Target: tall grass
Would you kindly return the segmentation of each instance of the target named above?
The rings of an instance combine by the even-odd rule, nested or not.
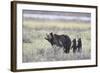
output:
[[[89,23],[75,22],[68,22],[54,21],[41,21],[33,20],[35,21],[29,20],[28,21],[24,21],[23,24],[23,25],[33,29],[37,29],[37,30],[41,29],[39,30],[43,29],[47,30],[45,29],[49,30],[47,29],[51,30],[49,29],[53,30],[56,29],[59,30],[57,29],[62,30],[66,29],[64,30],[68,29],[75,30],[76,29],[77,30],[78,29],[83,30],[90,29],[91,28],[89,24]]]
[[[72,22],[68,23],[64,22],[56,22],[52,21],[54,22],[48,21],[49,22],[44,21],[46,22],[40,21],[41,22],[33,21],[24,21],[23,24],[23,45],[22,52],[23,60],[21,61],[26,62],[34,62],[51,61],[56,61],[73,60],[77,60],[90,59],[91,57],[91,43],[90,45],[91,39],[91,35],[90,24],[84,23],[76,23]],[[43,38],[45,38],[47,33],[49,33],[52,32],[58,34],[64,34],[70,36],[71,40],[75,38],[78,39],[80,36],[82,40],[82,52],[80,53],[73,53],[71,49],[69,54],[67,54],[63,52],[63,48],[62,47],[52,46],[51,45],[48,41]]]

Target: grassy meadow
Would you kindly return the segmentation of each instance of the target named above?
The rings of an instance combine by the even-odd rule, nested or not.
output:
[[[25,63],[26,62],[37,62],[54,61],[58,61],[75,60],[81,60],[90,59],[91,57],[91,43],[90,45],[91,39],[91,27],[90,23],[80,22],[75,22],[59,21],[53,21],[47,20],[49,21],[41,20],[24,20],[23,23],[23,31],[22,29],[23,33],[22,35],[23,37],[23,42],[22,55],[23,59],[21,60]],[[60,47],[56,47],[58,46],[52,47],[51,45],[48,41],[44,39],[47,36],[45,35],[50,33],[51,32],[58,34],[63,34],[68,35],[71,39],[72,41],[75,37],[77,40],[80,36],[82,40],[82,52],[80,53],[73,53],[71,49],[69,54],[64,53],[62,48]]]

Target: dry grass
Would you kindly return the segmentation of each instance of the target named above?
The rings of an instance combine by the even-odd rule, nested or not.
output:
[[[70,23],[64,22],[56,22],[52,21],[54,22],[49,21],[51,22],[44,21],[46,22],[42,21],[27,21],[23,23],[23,39],[27,41],[25,42],[23,42],[23,53],[22,51],[23,57],[23,62],[33,62],[50,61],[55,61],[72,60],[77,60],[90,59],[91,47],[91,43],[90,45],[91,39],[90,28],[90,24],[84,23],[77,23],[79,24],[71,22]],[[57,47],[52,47],[50,43],[43,38],[46,37],[46,33],[50,33],[51,32],[58,34],[64,34],[70,36],[71,39],[76,38],[82,37],[80,38],[82,38],[82,42],[83,48],[82,53],[72,53],[72,49],[69,54],[67,54],[63,52],[63,48]],[[30,42],[27,42],[28,41]]]
[[[85,29],[90,29],[90,27],[89,23],[73,22],[68,22],[54,21],[38,21],[34,20],[34,21],[31,20],[29,21],[30,20],[26,21],[22,24],[25,26],[33,29],[41,29],[39,30],[43,29],[47,30],[45,29],[52,29],[50,30],[57,29],[80,29],[83,30],[81,29],[87,30]]]

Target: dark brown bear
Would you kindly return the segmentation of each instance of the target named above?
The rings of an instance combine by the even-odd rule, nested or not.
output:
[[[69,36],[65,35],[61,35],[53,34],[52,32],[48,35],[46,36],[48,37],[44,38],[50,42],[52,46],[55,45],[59,47],[63,47],[65,53],[69,53],[71,45],[71,40]]]

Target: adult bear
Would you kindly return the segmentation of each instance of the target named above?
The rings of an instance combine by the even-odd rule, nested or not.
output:
[[[61,47],[63,47],[65,53],[69,53],[71,45],[71,40],[69,36],[65,35],[61,35],[53,34],[52,32],[48,34],[47,33],[47,37],[45,39],[49,41],[53,47],[53,45],[55,45]]]

